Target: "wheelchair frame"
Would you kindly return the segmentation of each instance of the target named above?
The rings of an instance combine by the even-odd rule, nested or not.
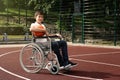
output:
[[[55,74],[57,74],[59,72],[60,68],[60,66],[56,55],[52,50],[51,46],[52,38],[59,38],[55,36],[50,36],[52,37],[35,37],[32,39],[32,43],[30,43],[23,47],[20,53],[20,64],[23,69],[24,70],[29,73],[36,73],[40,71],[42,69],[46,69],[50,71],[50,73]],[[38,42],[37,44],[36,40],[38,39],[47,39],[47,43],[48,43],[47,47],[42,45],[43,44],[45,43],[40,42],[40,43]]]

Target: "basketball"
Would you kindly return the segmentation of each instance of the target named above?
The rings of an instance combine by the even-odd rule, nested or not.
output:
[[[41,37],[46,34],[43,32],[32,32],[34,36],[39,37]],[[37,26],[38,28],[43,29],[45,28],[42,26]]]

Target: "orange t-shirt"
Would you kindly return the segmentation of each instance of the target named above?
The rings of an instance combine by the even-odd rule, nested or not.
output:
[[[43,32],[32,31],[32,34],[36,37],[41,37],[45,35],[45,33]],[[37,23],[33,23],[35,24],[31,24],[34,26],[41,29],[45,29],[45,26],[44,25],[40,25]]]

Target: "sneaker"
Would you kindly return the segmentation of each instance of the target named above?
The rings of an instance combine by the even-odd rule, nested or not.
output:
[[[59,68],[60,70],[65,68],[63,67],[65,66],[60,66]]]
[[[64,66],[64,68],[68,68],[72,65],[70,64],[68,64]]]
[[[74,63],[70,61],[69,60],[69,64],[71,64],[71,66],[76,66],[77,64],[78,63]]]

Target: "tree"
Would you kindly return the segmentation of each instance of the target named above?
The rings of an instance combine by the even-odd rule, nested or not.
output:
[[[34,10],[39,9],[43,10],[43,12],[48,13],[49,11],[52,7],[53,4],[54,6],[54,3],[58,0],[30,0],[28,4],[30,6],[34,6]]]
[[[5,9],[4,3],[3,0],[0,0],[0,11],[4,11]]]

